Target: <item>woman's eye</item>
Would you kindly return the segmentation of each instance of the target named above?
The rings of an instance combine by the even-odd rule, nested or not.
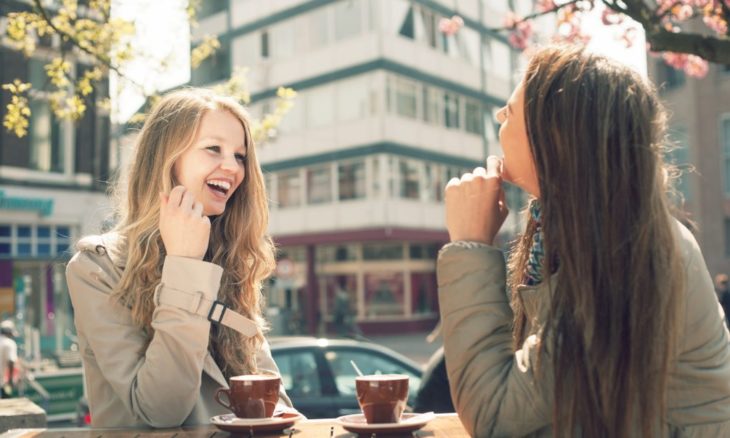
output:
[[[237,161],[241,163],[245,163],[246,161],[246,156],[242,154],[236,154],[235,156]]]
[[[205,149],[215,152],[220,152],[220,146],[212,145],[214,146],[209,146]]]

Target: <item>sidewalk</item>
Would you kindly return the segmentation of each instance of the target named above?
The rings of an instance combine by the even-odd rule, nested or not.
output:
[[[368,338],[373,342],[389,348],[409,358],[422,365],[425,365],[432,354],[442,345],[442,341],[440,337],[436,339],[433,343],[427,343],[426,338],[429,332],[409,334],[369,336]]]

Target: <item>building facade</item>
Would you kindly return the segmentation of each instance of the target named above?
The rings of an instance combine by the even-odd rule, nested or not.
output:
[[[87,110],[83,118],[75,123],[57,119],[51,109],[49,102],[50,86],[44,67],[60,50],[60,39],[45,38],[38,40],[38,48],[31,58],[0,43],[0,83],[11,83],[16,79],[31,83],[33,87],[29,94],[29,105],[32,112],[27,135],[20,138],[3,128],[0,134],[0,318],[15,318],[26,357],[36,359],[62,353],[70,347],[75,331],[65,278],[65,265],[71,255],[72,245],[81,235],[99,232],[103,218],[110,213],[105,193],[109,176],[109,116],[96,107],[96,101],[109,96],[103,83],[87,101]],[[29,8],[28,3],[11,1],[0,4],[0,31],[4,33],[8,13]],[[71,74],[81,74],[87,66],[82,60],[76,59]],[[10,95],[4,91],[0,95],[0,107],[4,109],[10,100]]]
[[[259,149],[272,206],[270,230],[280,250],[277,273],[267,289],[271,321],[283,332],[325,333],[332,330],[336,294],[346,292],[353,317],[366,334],[429,330],[438,320],[435,268],[436,251],[448,240],[444,221],[443,188],[449,179],[482,164],[489,153],[501,155],[493,114],[508,98],[513,85],[513,68],[517,55],[503,38],[487,28],[501,26],[509,1],[361,0],[272,1],[232,0],[204,4],[193,39],[216,34],[223,47],[192,74],[192,85],[209,85],[227,78],[236,67],[248,67],[252,98],[251,113],[258,118],[273,108],[277,86],[292,86],[298,93],[293,109],[284,118],[274,139]],[[440,18],[461,15],[466,25],[453,36],[438,31]],[[511,219],[505,233],[513,232],[516,225]]]
[[[660,93],[670,112],[669,133],[675,149],[670,153],[670,158],[684,172],[676,187],[684,199],[684,207],[690,219],[696,223],[696,236],[701,246],[711,275],[730,272],[730,67],[711,64],[707,76],[699,79],[687,77],[681,72],[665,65],[661,59],[650,58],[648,64],[649,74],[659,87]]]

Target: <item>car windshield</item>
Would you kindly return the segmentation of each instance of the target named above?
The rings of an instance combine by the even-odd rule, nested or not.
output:
[[[334,349],[326,352],[325,356],[330,365],[335,379],[335,383],[338,391],[341,395],[356,395],[355,384],[356,374],[350,362],[354,361],[364,374],[405,374],[410,377],[409,386],[409,396],[411,400],[415,400],[416,393],[420,384],[421,378],[410,369],[399,362],[394,358],[385,355],[375,351],[369,351],[349,349]]]

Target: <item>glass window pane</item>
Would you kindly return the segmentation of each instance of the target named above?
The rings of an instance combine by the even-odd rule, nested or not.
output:
[[[11,244],[9,243],[0,243],[0,255],[11,255]]]
[[[359,199],[364,198],[366,194],[365,165],[364,161],[358,161],[347,163],[340,163],[338,166],[338,178],[339,200]]]
[[[399,243],[377,243],[363,244],[363,258],[366,260],[398,260],[403,259],[403,244]]]
[[[42,244],[38,244],[37,251],[37,255],[42,256],[46,256],[51,255],[51,245],[48,243],[40,243]]]
[[[337,85],[337,120],[342,121],[361,119],[369,115],[370,111],[370,85],[366,77],[362,76],[353,79],[340,81]]]
[[[69,238],[71,237],[70,228],[66,226],[57,226],[56,229],[56,236],[59,238]]]
[[[308,204],[314,204],[332,202],[332,194],[331,171],[329,164],[321,167],[307,169],[307,182]]]
[[[49,226],[38,226],[37,229],[37,234],[38,238],[50,238],[51,233],[50,228]]]
[[[374,272],[365,274],[365,309],[368,318],[375,318],[383,316],[400,316],[404,314],[404,277],[402,272]]]
[[[450,93],[444,93],[444,126],[451,128],[459,128],[460,125],[459,120],[459,105],[460,105],[458,96],[454,94]]]
[[[69,244],[65,243],[61,243],[56,245],[56,254],[60,255],[70,250]]]
[[[394,359],[381,354],[375,351],[334,348],[324,354],[332,370],[335,380],[336,387],[340,395],[356,396],[355,382],[356,374],[350,362],[355,362],[360,370],[365,374],[405,374],[409,376],[409,400],[415,400],[415,396],[420,385],[421,379]]]
[[[11,235],[11,226],[9,225],[0,225],[0,237],[10,237]]]
[[[30,243],[18,243],[18,255],[23,256],[30,256],[32,253],[32,248]]]
[[[467,100],[465,104],[465,127],[466,131],[476,134],[481,134],[481,115],[480,106],[478,102]]]
[[[419,178],[419,165],[420,163],[414,160],[401,159],[399,165],[399,175],[401,179],[400,188],[400,197],[407,199],[420,199]]]
[[[415,314],[429,314],[436,313],[438,309],[437,282],[435,272],[415,272],[411,274],[412,306],[412,312]]]
[[[313,353],[307,350],[289,352],[281,352],[273,351],[272,355],[279,369],[284,387],[288,395],[295,397],[316,397],[321,396],[321,384],[316,360]]]
[[[416,100],[417,84],[413,81],[398,78],[396,81],[395,99],[396,107],[396,112],[400,115],[413,118],[417,117],[417,102]]]
[[[314,49],[326,46],[329,42],[329,31],[331,27],[329,16],[331,9],[329,8],[321,8],[313,11],[308,14],[309,24],[310,48]]]
[[[29,226],[18,226],[17,230],[18,236],[19,237],[23,238],[24,237],[31,237],[31,227]]]
[[[314,127],[327,126],[332,124],[335,116],[334,111],[335,102],[334,95],[334,85],[327,85],[311,90],[307,97],[307,123],[309,127]]]
[[[286,207],[299,206],[301,203],[300,190],[301,184],[300,180],[299,169],[292,171],[278,173],[278,193],[277,191],[279,206],[282,207]]]

